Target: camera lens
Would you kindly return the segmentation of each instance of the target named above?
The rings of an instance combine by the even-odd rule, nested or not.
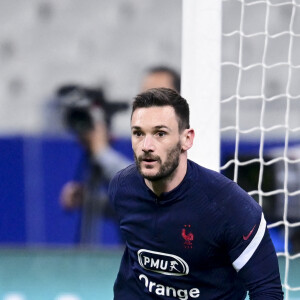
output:
[[[93,122],[89,112],[85,109],[74,108],[67,111],[65,116],[65,120],[66,126],[77,134],[82,135],[93,129]]]

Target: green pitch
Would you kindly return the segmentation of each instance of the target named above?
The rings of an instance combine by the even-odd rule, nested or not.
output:
[[[107,300],[112,299],[113,295],[112,291],[115,278],[119,267],[122,251],[120,250],[99,250],[91,251],[75,250],[71,249],[67,250],[49,250],[1,249],[0,254],[0,300],[9,299],[9,295],[16,294],[20,296],[19,300],[56,300],[63,295],[72,295],[79,300],[104,299]],[[300,258],[290,262],[289,285],[292,287],[300,287]],[[281,277],[284,280],[285,262],[284,258],[279,258]],[[300,291],[295,292],[289,292],[289,300],[300,299]]]

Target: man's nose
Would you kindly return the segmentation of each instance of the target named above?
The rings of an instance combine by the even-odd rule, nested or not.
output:
[[[153,137],[149,136],[145,136],[143,143],[142,151],[143,150],[145,152],[154,151],[154,144]]]

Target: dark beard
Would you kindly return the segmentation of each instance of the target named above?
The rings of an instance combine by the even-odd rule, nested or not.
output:
[[[179,141],[174,147],[167,152],[167,160],[162,164],[160,157],[151,155],[151,153],[146,153],[143,155],[137,158],[138,157],[134,154],[135,161],[138,169],[141,175],[146,179],[153,182],[169,178],[171,179],[175,171],[179,164],[179,159],[181,152],[181,145]],[[142,171],[141,167],[141,163],[144,158],[149,159],[153,159],[157,161],[161,166],[157,174],[149,176],[144,174]]]

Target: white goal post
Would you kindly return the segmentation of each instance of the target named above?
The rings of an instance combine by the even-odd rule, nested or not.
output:
[[[181,89],[181,94],[190,102],[190,111],[191,125],[196,131],[194,145],[189,151],[189,157],[201,165],[215,170],[219,170],[220,164],[219,158],[220,150],[220,97],[221,39],[221,0],[200,1],[196,0],[183,1],[183,19],[182,42],[182,65],[181,72],[182,76]]]
[[[252,171],[246,180],[251,181],[246,191],[258,201],[264,211],[269,213],[268,225],[273,239],[273,232],[283,237],[282,249],[276,248],[281,267],[281,277],[286,300],[300,299],[300,269],[298,274],[291,273],[300,260],[300,102],[300,0],[211,0],[207,1],[191,0],[183,0],[182,37],[182,77],[181,94],[190,102],[191,116],[191,125],[196,131],[195,143],[189,153],[189,157],[201,165],[219,171],[226,172],[230,170],[233,180],[243,184],[243,170]],[[231,156],[225,157],[226,147],[230,148]]]

